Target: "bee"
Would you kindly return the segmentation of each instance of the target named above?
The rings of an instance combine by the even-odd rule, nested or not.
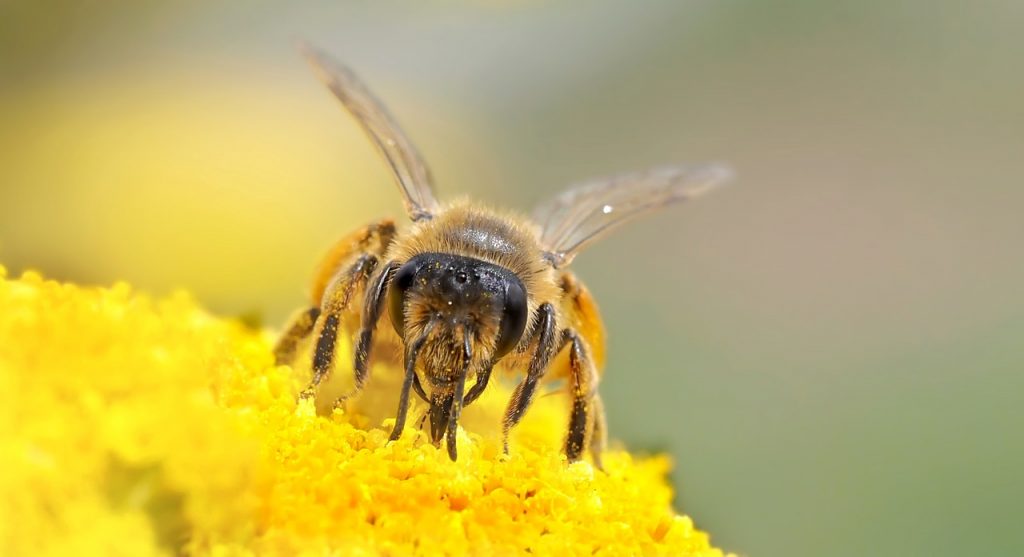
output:
[[[312,337],[312,380],[299,398],[312,398],[333,367],[338,334],[354,334],[354,387],[338,403],[358,393],[369,380],[369,359],[375,344],[385,338],[404,346],[404,373],[391,440],[399,438],[405,426],[412,392],[428,405],[429,433],[435,446],[446,440],[447,454],[457,460],[456,432],[461,412],[486,390],[494,368],[526,373],[514,390],[502,420],[503,444],[507,454],[509,433],[524,416],[544,380],[560,379],[568,386],[570,410],[563,450],[569,462],[579,460],[588,449],[597,467],[606,444],[607,424],[598,386],[605,358],[605,332],[597,305],[586,287],[567,267],[591,243],[632,218],[701,195],[727,181],[732,174],[725,165],[667,166],[592,181],[574,186],[536,210],[532,219],[469,201],[442,203],[435,198],[431,174],[416,148],[386,109],[349,69],[309,45],[299,45],[317,75],[354,118],[383,155],[400,190],[411,226],[400,230],[391,219],[376,221],[342,239],[327,254],[314,277],[310,307],[295,314],[273,349],[278,363],[290,363],[305,339]],[[565,350],[568,358],[555,358]]]

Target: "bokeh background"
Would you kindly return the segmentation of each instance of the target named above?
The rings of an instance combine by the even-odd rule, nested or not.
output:
[[[1021,555],[1024,455],[1024,256],[1024,71],[1024,2],[946,0],[591,2],[247,2],[9,1],[0,2],[0,261],[14,273],[31,267],[57,278],[101,285],[124,279],[156,295],[185,287],[216,312],[248,316],[273,328],[302,303],[311,269],[332,240],[370,219],[402,212],[398,196],[376,152],[294,52],[294,38],[310,39],[355,67],[391,107],[432,165],[443,197],[465,194],[524,210],[575,180],[672,161],[728,160],[739,172],[737,186],[634,225],[590,249],[575,265],[602,305],[610,334],[610,360],[603,388],[614,436],[632,448],[673,454],[679,505],[722,546],[748,555]]]

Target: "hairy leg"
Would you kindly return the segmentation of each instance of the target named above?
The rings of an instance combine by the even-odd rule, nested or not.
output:
[[[367,379],[369,359],[372,346],[373,334],[382,312],[391,278],[399,265],[393,261],[383,267],[370,282],[369,286],[366,291],[361,319],[361,328],[355,345],[353,366],[355,379],[355,384],[353,390],[336,401],[335,406],[342,404],[345,400],[357,394],[363,387]]]
[[[592,405],[594,417],[594,424],[589,449],[595,465],[598,469],[603,469],[602,459],[601,456],[607,449],[607,423],[604,405],[599,393],[595,390],[592,401]]]
[[[487,386],[495,363],[493,361],[478,371],[476,375],[476,380],[474,384],[466,394],[463,403],[463,407],[469,406],[474,401],[483,393]]]
[[[292,364],[299,344],[311,334],[321,311],[317,305],[300,311],[291,317],[285,331],[278,340],[273,350],[276,365]]]
[[[601,468],[601,456],[607,444],[607,427],[603,403],[598,393],[599,371],[603,367],[605,358],[605,332],[596,303],[583,283],[569,271],[562,275],[561,285],[564,295],[564,309],[569,324],[563,334],[563,342],[572,344],[569,360],[568,376],[572,401],[572,408],[565,450],[569,460],[579,459],[584,448],[589,448],[595,465]]]
[[[409,404],[410,390],[417,377],[415,370],[416,363],[419,353],[429,334],[431,328],[428,328],[420,337],[407,348],[405,362],[405,375],[400,395],[395,424],[389,438],[391,441],[396,440],[400,437],[405,425]]]
[[[292,362],[301,342],[311,335],[317,338],[313,353],[314,364],[313,381],[302,393],[303,398],[312,396],[317,386],[330,371],[333,363],[333,350],[337,334],[354,293],[362,286],[380,257],[391,243],[395,235],[395,226],[392,220],[382,220],[357,230],[338,241],[322,260],[315,274],[312,290],[313,307],[296,314],[276,344],[274,352],[278,363]]]
[[[508,453],[508,439],[511,429],[519,422],[532,401],[538,384],[546,371],[551,360],[560,348],[554,309],[550,304],[544,304],[537,309],[539,316],[539,324],[536,330],[537,340],[536,352],[530,362],[526,377],[515,389],[505,413],[503,421],[503,444],[505,452]]]
[[[315,271],[310,293],[314,305],[321,305],[325,293],[341,269],[345,268],[358,256],[364,254],[370,254],[382,257],[387,248],[393,240],[396,233],[395,223],[388,218],[368,225],[347,235],[336,242],[321,260]]]
[[[455,385],[452,404],[447,426],[447,451],[451,460],[454,461],[457,459],[457,434],[458,424],[464,404],[464,390],[468,372],[472,359],[472,354],[471,331],[464,329],[463,362],[463,366]]]
[[[378,265],[378,258],[371,254],[363,254],[357,258],[353,264],[339,272],[325,292],[321,308],[321,313],[314,329],[315,343],[313,351],[313,375],[310,385],[301,393],[300,398],[309,398],[314,396],[317,388],[324,378],[328,377],[334,366],[334,355],[336,342],[343,319],[357,290],[365,284],[373,270]]]
[[[570,373],[570,392],[572,399],[569,424],[565,447],[565,453],[570,462],[579,460],[585,448],[592,449],[595,464],[600,467],[600,452],[603,448],[604,424],[603,406],[597,393],[598,374],[589,355],[589,350],[584,340],[573,330],[567,329],[561,334],[570,347],[569,361]]]

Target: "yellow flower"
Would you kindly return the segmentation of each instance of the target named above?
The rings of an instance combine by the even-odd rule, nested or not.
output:
[[[155,302],[122,284],[106,289],[60,284],[30,273],[13,281],[0,270],[0,501],[0,555],[299,555],[508,555],[723,555],[689,519],[672,511],[664,457],[636,458],[619,449],[606,454],[604,472],[583,461],[568,466],[559,451],[565,412],[562,396],[538,399],[514,436],[511,456],[504,457],[494,432],[510,388],[499,383],[466,413],[457,463],[429,443],[413,421],[401,440],[387,442],[397,374],[386,360],[374,366],[370,389],[348,413],[337,411],[319,417],[312,403],[296,404],[296,394],[309,377],[272,361],[269,336],[203,312],[186,294]]]

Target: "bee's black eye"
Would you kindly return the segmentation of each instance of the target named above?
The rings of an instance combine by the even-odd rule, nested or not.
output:
[[[404,338],[404,304],[405,294],[412,284],[419,267],[418,262],[410,261],[397,270],[391,280],[389,296],[389,305],[390,317],[395,330],[399,336]]]
[[[510,352],[520,341],[527,323],[527,296],[521,284],[517,281],[508,281],[505,295],[505,301],[498,339],[496,345],[496,351],[493,358],[498,358]]]

